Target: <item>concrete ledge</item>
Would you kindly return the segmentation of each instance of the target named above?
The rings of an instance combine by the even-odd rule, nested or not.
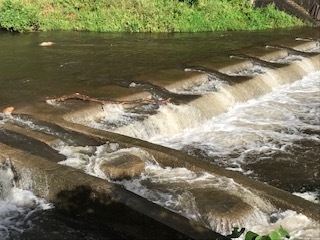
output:
[[[44,159],[16,149],[11,148],[6,145],[0,143],[1,152],[0,159],[10,159],[20,187],[34,191],[37,195],[49,201],[54,203],[56,207],[71,214],[75,214],[91,218],[103,225],[109,226],[117,232],[130,239],[211,239],[224,239],[222,236],[192,221],[152,203],[141,197],[128,191],[119,185],[113,184],[101,179],[88,175],[70,167],[59,165]]]
[[[74,214],[79,214],[91,217],[123,234],[130,239],[215,239],[220,236],[206,228],[177,214],[173,213],[130,192],[119,186],[98,178],[93,177],[74,169],[53,163],[50,159],[45,159],[0,143],[0,157],[11,159],[22,188],[31,189],[38,195],[56,204],[57,207]],[[33,108],[31,112],[35,118],[56,123],[63,128],[83,134],[93,139],[98,143],[103,143],[107,141],[119,143],[120,147],[138,147],[153,155],[159,164],[164,167],[184,167],[197,173],[205,171],[218,177],[230,178],[271,205],[278,209],[285,210],[289,209],[294,210],[316,220],[320,220],[318,205],[266,184],[251,179],[233,171],[229,171],[178,151],[133,138],[114,133],[94,129],[78,124],[84,121],[99,119],[103,114],[102,105],[74,102],[66,104],[67,108],[54,108],[44,103]],[[271,75],[263,74],[230,84],[220,95],[234,93],[230,105],[237,101],[244,101],[261,95],[271,91],[272,87],[300,79],[308,72],[320,69],[319,54],[297,62],[275,69],[270,70]],[[206,73],[187,73],[180,70],[165,70],[160,74],[154,73],[146,75],[138,80],[149,82],[161,88],[183,88],[207,80]],[[225,62],[201,60],[197,64],[213,70],[227,73],[254,66],[251,61],[225,58]],[[209,96],[206,95],[186,102],[191,106],[197,108],[206,103],[201,118],[207,118],[225,111],[228,104],[214,99],[209,100]],[[287,56],[289,51],[283,49],[273,50],[261,48],[261,52],[256,52],[256,57],[267,61]],[[280,41],[279,43],[302,52],[315,46],[315,42]],[[125,99],[135,99],[139,96],[151,96],[148,92],[135,92],[125,97],[125,94],[117,97]],[[50,143],[54,139],[43,137],[34,133],[33,138],[43,138],[44,142]],[[273,79],[271,74],[278,70],[277,74],[283,78]],[[24,133],[20,129],[7,127],[17,132]],[[111,90],[117,88],[106,86],[101,93],[107,89]],[[130,94],[130,90],[124,92]],[[248,50],[247,54],[251,55]]]
[[[81,131],[83,133],[113,142],[121,143],[121,147],[138,147],[148,152],[155,157],[160,165],[174,168],[183,167],[195,172],[201,172],[205,171],[211,174],[223,177],[227,177],[232,179],[239,184],[269,202],[278,209],[286,210],[289,209],[296,211],[316,220],[320,220],[319,211],[319,206],[316,204],[301,198],[290,193],[261,182],[249,178],[237,172],[227,170],[218,166],[214,165],[195,157],[186,154],[173,149],[154,144],[141,140],[113,133],[90,128],[81,125]],[[76,132],[80,127],[75,124],[65,123],[64,127],[74,129]]]

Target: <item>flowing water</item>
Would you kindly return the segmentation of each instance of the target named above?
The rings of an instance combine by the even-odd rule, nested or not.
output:
[[[199,112],[194,107],[169,104],[161,107],[148,104],[129,112],[120,105],[108,105],[104,107],[105,117],[97,121],[85,123],[90,126],[118,132],[177,149],[232,170],[237,171],[316,202],[319,202],[319,194],[320,118],[319,98],[320,72],[313,72],[296,82],[275,88],[269,94],[231,106],[226,112],[203,121],[198,121]],[[252,33],[252,37],[248,38],[248,33],[160,34],[103,34],[81,33],[39,33],[20,35],[0,33],[1,74],[0,107],[11,105],[25,105],[29,102],[43,101],[46,97],[78,92],[99,98],[103,93],[95,90],[100,86],[114,84],[123,85],[132,83],[132,78],[139,73],[164,68],[184,68],[184,62],[216,55],[221,56],[232,50],[257,45],[283,37],[297,37],[302,30],[298,30],[273,32],[267,31]],[[60,163],[81,169],[89,174],[120,184],[132,191],[156,203],[197,221],[210,228],[224,234],[229,232],[234,223],[221,223],[207,214],[195,200],[198,188],[223,187],[240,195],[245,192],[251,196],[246,203],[251,206],[257,205],[252,213],[236,224],[261,233],[267,232],[281,225],[294,236],[304,239],[316,239],[319,235],[319,223],[293,211],[279,212],[266,204],[257,196],[251,193],[228,178],[218,178],[205,172],[199,174],[183,168],[162,168],[154,158],[139,148],[121,149],[117,143],[107,143],[100,146],[76,146],[67,142],[62,137],[60,141],[51,146],[67,157],[66,161]],[[7,239],[27,238],[35,234],[47,239],[121,239],[113,233],[89,227],[84,223],[66,217],[54,212],[51,205],[36,197],[30,192],[16,188],[9,163],[6,162],[0,170],[0,238]],[[104,159],[112,159],[128,153],[138,156],[145,162],[145,172],[132,180],[113,181],[99,169]],[[153,131],[151,123],[145,131],[121,128],[149,116],[150,109],[154,112],[162,113],[171,128],[165,127],[163,131]],[[224,88],[222,81],[211,81],[205,85],[200,85],[193,89],[186,89],[178,94],[205,95]],[[58,43],[51,48],[40,48],[37,43],[49,40]],[[253,75],[263,73],[265,69],[257,68],[241,74]],[[38,127],[22,119],[13,119],[22,122],[27,127]],[[171,119],[180,114],[188,115],[189,119]],[[292,56],[287,61],[301,61],[301,56]],[[6,116],[0,116],[1,122],[14,121]],[[184,123],[183,127],[174,127],[177,121]],[[45,222],[42,218],[52,223],[51,229]],[[158,127],[160,123],[154,120],[153,124]]]
[[[19,238],[22,233],[32,228],[34,224],[31,220],[37,212],[44,210],[50,209],[52,206],[41,199],[37,198],[32,192],[25,190],[20,189],[15,186],[14,181],[14,174],[12,171],[9,161],[5,161],[1,166],[0,171],[0,239]]]
[[[295,192],[310,190],[315,192],[319,191],[318,175],[319,161],[319,119],[319,100],[320,72],[314,72],[299,81],[283,86],[264,96],[242,103],[238,103],[227,112],[215,117],[201,124],[197,122],[197,110],[184,106],[167,105],[158,111],[165,112],[165,122],[169,122],[167,126],[176,124],[177,119],[171,119],[172,111],[188,111],[190,118],[188,120],[189,128],[179,129],[178,133],[172,134],[168,133],[167,129],[158,131],[158,125],[164,124],[161,118],[156,117],[147,129],[139,128],[139,132],[132,128],[127,132],[122,132],[116,128],[117,132],[140,138],[162,145],[177,149],[193,155],[200,156],[207,160],[218,164],[226,168],[243,173],[275,185],[288,191]],[[134,121],[136,113],[127,113],[120,105],[112,108],[105,108],[105,116],[102,121],[88,123],[90,126],[110,130],[110,123],[127,126]],[[278,182],[277,176],[285,171],[288,182]],[[301,183],[294,180],[299,179],[299,175],[307,176]],[[300,168],[296,172],[297,164],[302,165],[306,169]],[[255,164],[266,167],[261,169],[257,168]],[[153,132],[152,127],[157,128]]]
[[[153,135],[149,128],[144,132],[140,127],[139,136],[143,139],[183,151],[198,156],[232,170],[237,171],[283,189],[310,200],[319,203],[319,158],[320,152],[319,101],[320,71],[310,74],[302,79],[293,83],[285,85],[262,97],[238,104],[231,108],[227,112],[198,125],[196,119],[189,119],[190,128],[184,129],[177,133],[170,135],[167,131]],[[268,230],[277,228],[281,225],[289,229],[295,236],[312,239],[319,235],[319,223],[314,222],[304,216],[291,211],[284,212],[267,215],[257,208],[253,216],[245,216],[245,221],[235,222],[221,222],[210,218],[195,201],[194,189],[217,187],[240,193],[246,191],[229,179],[217,179],[212,175],[204,173],[199,175],[186,169],[177,168],[161,168],[154,159],[144,155],[146,166],[145,173],[139,178],[118,182],[128,189],[161,205],[204,224],[214,230],[224,234],[228,233],[233,226],[242,226],[264,233]],[[69,158],[63,163],[81,169],[91,174],[105,179],[109,179],[100,169],[101,162],[124,152],[116,148],[106,155],[105,145],[99,149],[80,148],[76,149],[64,145],[56,148]],[[127,126],[134,121],[136,113],[131,114],[118,107],[105,108],[107,122],[90,122],[89,126],[110,130],[110,120],[115,124]],[[190,118],[198,114],[192,114],[192,109],[184,107],[169,105],[161,108],[176,109],[180,111],[188,111]],[[258,206],[260,201],[259,197],[252,195],[248,204]],[[137,148],[124,150],[141,157],[143,155]],[[160,109],[159,112],[166,112],[166,122],[170,122],[171,110]],[[150,126],[156,127],[163,122],[156,117],[154,121]],[[135,131],[128,131],[134,137]],[[181,190],[181,185],[184,185],[185,190]],[[267,206],[259,206],[261,210]],[[114,116],[111,120],[109,116]]]

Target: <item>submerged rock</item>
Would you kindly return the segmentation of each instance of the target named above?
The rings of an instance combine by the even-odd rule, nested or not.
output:
[[[224,234],[231,233],[232,229],[235,227],[241,228],[246,226],[248,223],[258,223],[263,224],[266,220],[264,214],[257,209],[250,205],[244,201],[239,197],[222,190],[217,189],[213,188],[196,188],[189,191],[194,195],[195,199],[199,213],[203,216],[203,220],[207,222],[213,230]]]
[[[100,166],[100,170],[110,177],[110,179],[115,180],[129,179],[133,177],[140,175],[144,170],[145,163],[138,157],[134,155],[129,154],[125,154],[111,160],[107,162],[105,162]]]

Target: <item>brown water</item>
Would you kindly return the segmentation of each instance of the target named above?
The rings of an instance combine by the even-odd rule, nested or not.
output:
[[[285,36],[295,37],[301,35],[307,29],[297,29],[293,30],[283,30],[252,32],[189,33],[155,34],[105,33],[73,32],[52,32],[17,34],[5,32],[0,32],[0,108],[33,101],[42,101],[45,97],[77,92],[95,96],[95,88],[111,84],[124,84],[134,76],[146,72],[164,68],[182,68],[186,62],[207,57],[224,56],[232,50],[246,47],[263,45],[268,41],[274,41]],[[50,41],[57,43],[50,47],[40,47],[39,42]]]
[[[0,32],[0,109],[9,106],[18,106],[30,104],[39,101],[44,101],[46,97],[57,96],[77,92],[95,97],[106,97],[97,88],[113,84],[127,86],[135,76],[152,71],[169,68],[183,69],[187,62],[207,58],[229,56],[231,51],[249,47],[264,46],[266,42],[276,41],[284,37],[288,37],[292,39],[296,37],[304,37],[305,33],[315,29],[298,29],[251,32],[188,33],[170,34],[143,34],[109,33],[67,32],[56,32],[17,34],[5,32]],[[63,215],[53,209],[52,212],[38,213],[31,219],[36,226],[33,230],[27,231],[21,236],[13,236],[13,238],[30,239],[36,235],[48,239],[74,239],[78,238],[89,239],[122,239],[118,235],[107,229],[93,228],[90,223]],[[282,173],[276,172],[273,164],[269,162],[249,162],[244,168],[255,171],[252,176],[288,190],[299,190],[303,187],[313,191],[319,185],[315,182],[316,176],[311,176],[307,187],[302,184],[291,188],[287,186],[292,182],[280,184],[272,174],[277,176]],[[319,152],[310,150],[319,146],[318,142],[300,144],[302,149],[294,148],[292,154],[298,156],[310,167],[307,162],[308,158],[315,160]],[[290,163],[290,181],[294,180],[295,172],[299,166]],[[52,47],[40,47],[39,43],[45,41],[56,42]],[[311,151],[305,159],[303,156],[305,151]],[[277,166],[284,167],[283,163]],[[248,157],[256,158],[258,155]],[[229,158],[229,154],[224,157]]]

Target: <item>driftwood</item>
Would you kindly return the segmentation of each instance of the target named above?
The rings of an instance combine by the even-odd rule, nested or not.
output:
[[[42,42],[38,45],[41,46],[45,46],[43,47],[50,46],[51,46],[55,44],[54,42]]]
[[[2,110],[2,113],[6,114],[10,114],[14,111],[14,107],[10,106],[11,107],[6,107],[6,108]]]
[[[68,95],[64,95],[60,97],[54,98],[48,98],[45,100],[49,103],[58,102],[63,102],[67,100],[79,100],[96,103],[103,105],[106,104],[130,104],[145,103],[149,103],[166,104],[170,102],[171,98],[161,100],[149,98],[145,98],[134,100],[129,101],[111,100],[104,100],[96,98],[94,98],[78,93]]]

